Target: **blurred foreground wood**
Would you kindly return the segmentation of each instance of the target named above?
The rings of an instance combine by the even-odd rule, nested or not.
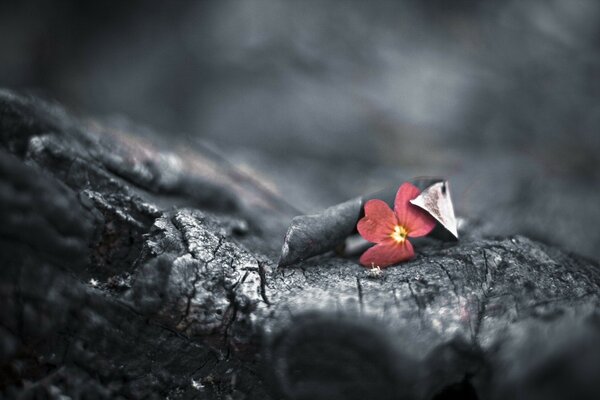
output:
[[[456,245],[424,241],[415,260],[372,277],[354,261],[327,255],[291,267],[276,269],[283,234],[295,211],[253,176],[242,174],[221,158],[203,147],[181,148],[152,134],[75,119],[59,107],[2,90],[0,98],[0,391],[6,398],[70,398],[345,399],[520,398],[525,399],[600,398],[600,318],[599,314],[600,272],[598,264],[522,237],[483,238],[472,231]]]

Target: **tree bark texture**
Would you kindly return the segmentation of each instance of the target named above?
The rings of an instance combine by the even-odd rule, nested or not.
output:
[[[292,266],[276,267],[285,229],[295,213],[284,200],[204,146],[180,147],[157,136],[128,126],[107,126],[73,117],[58,106],[2,90],[0,100],[0,394],[7,398],[148,398],[189,399],[446,399],[450,398],[521,399],[600,398],[600,314],[600,271],[597,263],[520,236],[490,238],[469,231],[459,243],[420,241],[418,256],[411,262],[372,275],[354,261],[329,253]]]

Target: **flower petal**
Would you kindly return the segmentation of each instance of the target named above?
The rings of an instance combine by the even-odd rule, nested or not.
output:
[[[360,263],[364,266],[369,268],[374,267],[384,268],[397,263],[411,259],[414,255],[414,251],[411,243],[406,239],[401,245],[391,240],[389,240],[382,243],[375,245],[364,252],[360,259]]]
[[[407,229],[409,237],[415,237],[424,236],[431,232],[436,224],[435,219],[425,211],[409,202],[420,194],[420,190],[411,183],[407,182],[400,186],[395,199],[394,210],[400,224]]]
[[[389,238],[397,222],[396,216],[389,206],[383,200],[374,199],[369,201],[364,205],[365,215],[357,224],[358,231],[363,238],[371,242],[379,243]]]
[[[436,223],[435,219],[428,214],[424,211],[413,205],[410,205],[420,211],[415,212],[415,217],[411,221],[407,223],[408,237],[419,237],[428,235],[435,227]]]

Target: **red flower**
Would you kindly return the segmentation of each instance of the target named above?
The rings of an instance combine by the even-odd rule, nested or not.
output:
[[[393,212],[384,201],[378,199],[370,200],[364,205],[365,215],[358,223],[357,228],[361,236],[367,240],[377,244],[364,252],[360,259],[362,265],[368,267],[385,267],[410,259],[415,255],[412,245],[407,238],[425,236],[435,227],[436,221],[428,213],[409,202],[420,194],[420,190],[409,182],[401,185],[396,195]]]

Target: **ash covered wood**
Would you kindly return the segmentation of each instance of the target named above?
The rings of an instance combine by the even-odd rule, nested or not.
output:
[[[520,236],[489,238],[469,231],[459,243],[421,242],[416,260],[371,276],[354,261],[326,254],[288,268],[277,268],[278,252],[293,212],[285,202],[202,147],[184,149],[129,130],[76,119],[57,106],[4,91],[0,93],[0,297],[0,391],[6,398],[74,398],[341,399],[524,398],[530,399],[599,398],[600,352],[600,271],[597,263]]]

